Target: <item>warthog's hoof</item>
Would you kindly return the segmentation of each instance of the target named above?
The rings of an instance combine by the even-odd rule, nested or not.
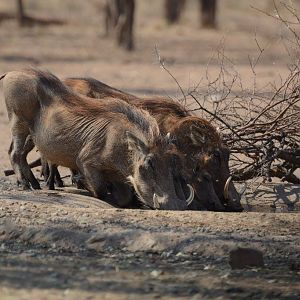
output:
[[[40,185],[38,181],[33,181],[35,182],[31,182],[31,187],[36,190],[37,188],[38,190],[41,189]]]
[[[25,181],[27,180],[23,180],[21,181],[17,180],[17,185],[19,188],[20,189],[25,191],[27,190],[31,190],[31,186],[30,186],[29,182]]]

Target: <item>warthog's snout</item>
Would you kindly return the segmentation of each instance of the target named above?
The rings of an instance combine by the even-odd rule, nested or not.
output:
[[[153,207],[156,209],[177,210],[183,210],[187,209],[189,205],[193,202],[194,198],[194,190],[192,186],[188,184],[187,183],[187,187],[189,191],[189,194],[187,198],[183,200],[178,198],[177,196],[170,197],[169,195],[158,196],[155,192],[153,195]]]

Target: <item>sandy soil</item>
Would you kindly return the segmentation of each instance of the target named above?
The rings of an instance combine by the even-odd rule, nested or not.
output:
[[[8,178],[0,172],[0,299],[263,299],[296,299],[300,297],[300,239],[299,196],[300,186],[278,183],[263,185],[248,182],[243,201],[245,213],[186,212],[126,210],[112,208],[107,204],[88,196],[86,192],[76,190],[70,186],[69,178],[65,179],[68,188],[58,191],[23,192],[18,190],[14,177]],[[74,1],[28,1],[29,11],[38,15],[64,18],[69,22],[64,26],[38,27],[19,29],[13,20],[0,23],[0,73],[30,65],[48,69],[61,77],[74,76],[91,76],[122,89],[139,94],[151,93],[175,96],[179,94],[176,84],[158,65],[153,49],[156,43],[168,66],[186,91],[202,80],[205,87],[206,70],[213,76],[219,72],[219,64],[215,59],[208,62],[224,37],[226,52],[234,62],[246,86],[252,87],[253,77],[247,56],[255,57],[258,53],[253,34],[256,28],[258,41],[267,49],[256,69],[258,85],[262,86],[287,74],[287,64],[290,60],[279,40],[278,33],[286,34],[271,20],[254,12],[248,5],[257,5],[257,1],[220,1],[219,31],[199,30],[196,5],[191,1],[181,23],[173,27],[166,26],[161,17],[160,1],[138,1],[136,36],[136,51],[129,54],[115,47],[114,42],[103,38],[102,20],[98,10],[97,1]],[[249,247],[262,250],[266,267],[232,271],[228,263],[230,250],[238,247]],[[10,167],[7,154],[10,138],[10,131],[4,104],[2,91],[0,86],[0,171]],[[5,0],[0,2],[0,10],[13,10],[12,1]],[[269,1],[260,1],[260,8],[269,9]],[[38,153],[32,153],[29,160],[35,158]]]

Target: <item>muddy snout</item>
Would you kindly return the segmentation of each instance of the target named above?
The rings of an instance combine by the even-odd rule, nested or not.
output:
[[[176,188],[176,195],[171,196],[167,194],[160,196],[154,193],[153,198],[153,205],[155,209],[176,210],[184,210],[188,209],[188,206],[193,202],[195,194],[194,195],[194,190],[192,186],[188,184],[185,185],[185,190],[187,190],[188,191],[184,192],[181,184]]]
[[[153,206],[155,209],[166,210],[185,210],[187,209],[187,205],[184,201],[177,198],[166,196],[168,195],[160,196],[156,195],[158,194],[154,194],[153,197]]]

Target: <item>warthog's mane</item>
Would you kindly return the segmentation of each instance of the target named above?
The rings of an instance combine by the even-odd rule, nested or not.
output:
[[[81,117],[97,120],[100,114],[110,121],[115,120],[120,120],[121,123],[124,118],[129,122],[135,126],[135,128],[142,132],[142,135],[146,136],[147,141],[150,145],[157,142],[160,138],[160,132],[156,121],[147,111],[140,109],[125,102],[125,101],[114,98],[106,99],[105,101],[101,101],[77,94],[71,89],[64,84],[61,80],[51,73],[38,70],[33,68],[28,71],[35,75],[38,81],[46,90],[49,95],[61,101],[68,108],[71,113]]]
[[[140,98],[136,96],[130,94],[117,89],[106,84],[93,78],[72,77],[74,78],[68,78],[64,80],[64,83],[75,91],[82,95],[83,95],[98,99],[102,99],[102,101],[117,99],[121,99],[128,103],[145,110],[151,113],[151,115],[165,115],[169,117],[180,118],[184,118],[191,115],[186,110],[180,103],[176,102],[170,98],[154,96],[144,97]],[[161,144],[165,145],[164,149],[169,149],[169,144],[173,141],[166,137],[161,137],[156,139],[156,144]],[[130,116],[133,112],[132,107],[131,106],[127,115]],[[134,114],[132,119],[136,119],[136,114]],[[139,110],[135,107],[135,112]],[[125,105],[121,108],[124,109]],[[128,106],[125,108],[128,109]]]
[[[98,98],[115,97],[124,101],[128,102],[132,99],[138,98],[135,96],[112,87],[91,77],[83,78],[85,77],[74,77],[72,78],[68,78],[63,81],[66,85],[86,96],[94,98]]]
[[[222,141],[220,135],[215,127],[208,121],[202,118],[194,116],[189,116],[178,120],[174,126],[172,127],[171,134],[177,137],[178,143],[184,144],[191,145],[189,141],[191,134],[195,134],[199,136],[203,136],[204,140],[203,143],[199,142],[199,147],[200,145],[204,152],[209,151],[212,149],[221,147]]]
[[[179,103],[178,103],[171,99],[162,97],[147,97],[147,98],[135,100],[133,103],[138,106],[144,109],[151,111],[152,115],[153,114],[172,115],[178,117],[184,117],[189,116],[189,114],[183,106]]]
[[[121,91],[93,78],[69,78],[65,80],[67,85],[85,95],[95,98],[99,98],[108,97],[121,99],[140,108],[144,109],[151,112],[151,114],[155,114],[174,115],[178,117],[184,117],[190,115],[184,107],[179,103],[170,98],[158,96],[138,97],[134,95]]]
[[[39,87],[39,84],[44,87],[46,87],[49,92],[50,90],[51,95],[59,94],[62,96],[67,93],[69,89],[62,83],[60,79],[53,74],[48,71],[43,71],[38,69],[32,68],[31,68],[24,69],[26,73],[34,75],[36,77]]]

